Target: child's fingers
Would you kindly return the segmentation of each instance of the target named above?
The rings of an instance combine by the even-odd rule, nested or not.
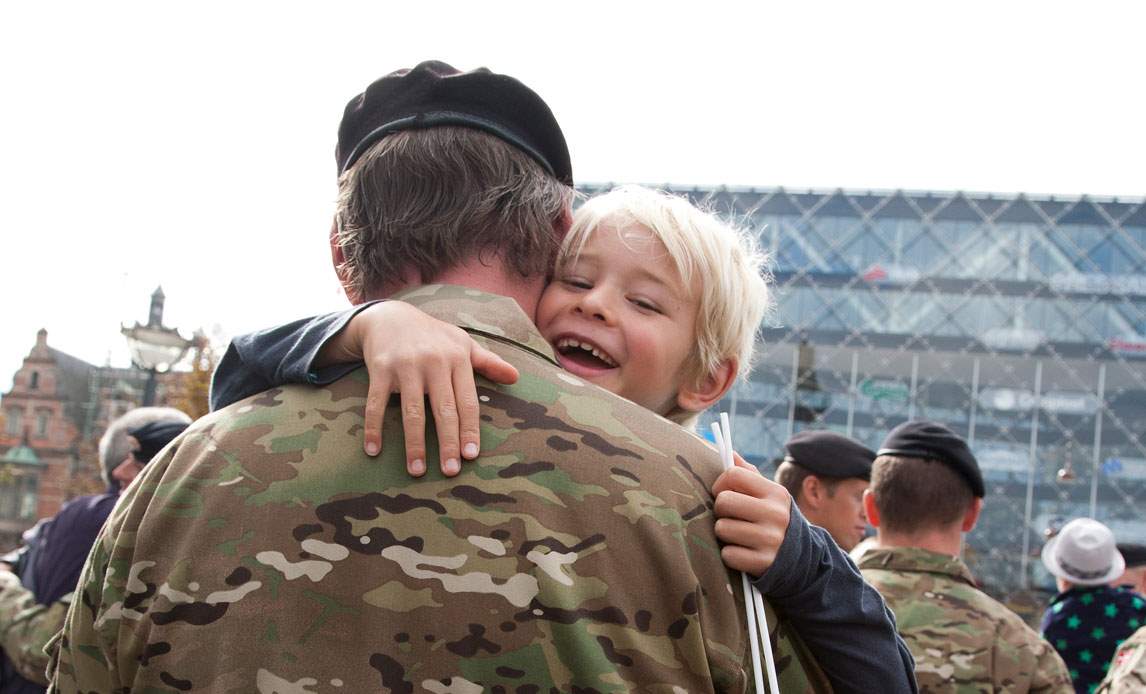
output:
[[[715,529],[717,537],[726,545],[733,546],[738,546],[751,552],[757,561],[761,562],[765,567],[770,565],[774,560],[783,539],[783,532],[778,532],[771,526],[728,518],[721,518],[716,523]]]
[[[381,451],[382,439],[382,431],[385,412],[391,393],[389,376],[382,374],[375,375],[372,371],[369,378],[369,387],[364,416],[364,449],[367,455],[376,456]]]
[[[440,464],[443,475],[454,476],[460,471],[459,417],[452,376],[446,369],[434,369],[429,372],[428,385],[429,400],[433,413],[438,441]],[[462,367],[468,370],[468,363]]]
[[[461,454],[464,459],[470,460],[477,457],[480,451],[480,409],[473,372],[467,364],[453,370],[452,377],[453,388],[457,401],[459,420],[459,432],[461,447]]]
[[[516,368],[495,353],[483,347],[471,339],[472,344],[470,354],[473,370],[492,381],[501,384],[512,384],[516,382],[518,377],[518,372]]]
[[[787,526],[789,510],[786,504],[782,500],[771,498],[759,498],[732,491],[724,491],[717,495],[714,507],[714,513],[717,518],[731,518],[764,525],[777,525],[784,523],[780,528],[781,537]]]
[[[721,558],[727,567],[746,573],[751,577],[758,577],[772,565],[774,559],[767,561],[749,548],[735,545],[725,545],[721,550]]]
[[[425,393],[420,374],[415,371],[406,371],[400,378],[400,394],[402,410],[402,419],[408,471],[412,476],[420,476],[426,472],[425,431],[425,418],[424,407]]]
[[[723,472],[717,479],[713,486],[713,494],[717,495],[722,491],[728,490],[737,491],[754,496],[761,497],[780,493],[787,494],[786,490],[780,485],[766,478],[757,472],[741,467],[733,467]]]
[[[761,474],[757,467],[749,463],[738,453],[733,452],[735,466],[747,469],[759,475]]]

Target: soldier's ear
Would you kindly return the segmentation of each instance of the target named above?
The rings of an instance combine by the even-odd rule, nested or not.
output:
[[[821,501],[825,491],[822,481],[815,474],[809,474],[803,478],[800,489],[803,502],[809,505],[812,509],[819,510],[821,505]]]
[[[354,284],[350,281],[345,262],[345,255],[340,242],[337,215],[332,222],[329,239],[333,267],[345,294],[352,305],[357,305],[363,301]]]
[[[870,488],[864,491],[863,498],[863,504],[868,523],[874,527],[878,528],[880,524],[880,520],[878,508],[876,507],[874,494]]]
[[[975,526],[981,513],[983,502],[983,498],[975,498],[965,514],[961,526],[962,533],[969,533]]]
[[[738,371],[738,360],[734,358],[729,358],[720,363],[713,372],[701,378],[698,383],[690,383],[687,378],[678,390],[677,405],[683,410],[691,412],[701,412],[716,403],[730,389],[734,382]]]

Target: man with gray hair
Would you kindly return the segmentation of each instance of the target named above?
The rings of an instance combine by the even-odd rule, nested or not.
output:
[[[145,407],[129,411],[110,425],[99,442],[100,472],[108,489],[102,494],[79,497],[67,503],[56,516],[41,523],[16,573],[6,570],[0,571],[0,641],[5,657],[0,669],[0,690],[7,692],[43,692],[47,681],[45,674],[48,659],[43,650],[45,643],[62,627],[68,604],[91,546],[124,487],[131,482],[147,461],[188,426],[191,417],[176,409],[164,407]]]

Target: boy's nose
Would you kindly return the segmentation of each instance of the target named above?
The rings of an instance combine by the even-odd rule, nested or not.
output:
[[[598,289],[590,291],[584,294],[574,310],[588,317],[599,320],[606,323],[612,323],[612,312],[607,299],[602,291]]]

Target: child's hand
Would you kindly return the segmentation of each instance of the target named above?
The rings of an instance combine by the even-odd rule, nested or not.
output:
[[[398,301],[387,301],[372,305],[358,313],[343,331],[328,344],[320,358],[324,364],[363,360],[369,372],[369,388],[365,413],[364,451],[369,455],[377,455],[381,451],[383,415],[392,392],[400,392],[408,473],[420,477],[426,470],[425,420],[424,403],[427,394],[436,425],[442,473],[450,477],[460,471],[460,460],[477,458],[480,444],[479,405],[474,377],[475,371],[495,382],[509,384],[517,381],[518,373],[513,366],[472,339],[464,330],[431,317],[411,305]]]
[[[763,477],[755,467],[749,464],[736,454],[736,466],[723,472],[717,479],[712,490],[715,497],[716,535],[725,545],[721,551],[722,559],[728,567],[744,572],[753,577],[763,574],[773,563],[786,533],[790,518],[791,496],[784,487]]]

